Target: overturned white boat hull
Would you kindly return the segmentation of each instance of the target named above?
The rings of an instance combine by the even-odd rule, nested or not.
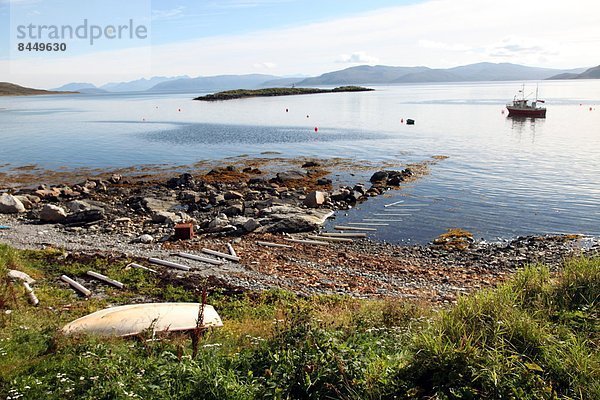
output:
[[[78,319],[66,325],[62,330],[65,334],[85,333],[106,336],[127,336],[139,334],[147,330],[158,332],[191,330],[196,328],[201,304],[197,303],[149,303],[120,306],[98,311]],[[202,327],[219,327],[224,325],[213,307],[205,304]]]

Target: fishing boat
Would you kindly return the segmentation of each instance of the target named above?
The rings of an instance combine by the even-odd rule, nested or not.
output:
[[[540,103],[544,104],[546,101],[538,99],[538,90],[536,86],[535,100],[529,100],[526,95],[525,97],[524,84],[522,89],[518,91],[512,102],[506,105],[509,117],[521,117],[542,118],[546,118],[546,108],[538,104]]]

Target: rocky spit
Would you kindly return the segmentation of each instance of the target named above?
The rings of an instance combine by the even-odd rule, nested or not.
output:
[[[408,166],[400,170],[382,170],[374,173],[369,182],[333,188],[328,171],[317,161],[309,161],[295,169],[274,173],[263,172],[255,167],[228,166],[193,175],[188,173],[168,178],[136,179],[115,174],[102,178],[89,179],[72,185],[40,185],[0,191],[0,241],[19,248],[61,248],[72,258],[87,257],[91,254],[104,257],[126,257],[132,261],[149,266],[147,259],[153,257],[190,266],[190,272],[152,266],[169,279],[188,285],[208,277],[222,286],[237,290],[260,290],[277,287],[303,294],[335,293],[361,297],[393,296],[442,303],[454,302],[460,294],[497,285],[526,264],[543,263],[555,268],[567,257],[580,254],[598,254],[598,241],[577,236],[529,237],[494,244],[474,242],[468,234],[443,237],[430,246],[400,246],[356,238],[316,238],[325,220],[338,210],[347,210],[370,197],[379,196],[427,173],[428,162]],[[204,248],[228,254],[232,245],[240,262],[223,259],[224,264],[218,265],[181,258],[177,253],[182,252],[217,258],[203,253]],[[176,240],[174,234],[176,224],[191,223],[197,236],[189,240]]]

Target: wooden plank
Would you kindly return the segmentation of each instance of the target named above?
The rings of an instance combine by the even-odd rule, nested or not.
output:
[[[238,262],[240,261],[240,258],[236,256],[233,256],[229,254],[223,253],[209,249],[203,248],[202,251],[206,254],[212,255],[218,257],[226,259],[231,261]]]
[[[290,242],[301,244],[314,245],[329,245],[329,243],[324,241],[310,240],[304,240],[288,238],[283,239]]]
[[[214,265],[222,265],[225,263],[222,261],[200,256],[181,252],[176,254],[177,256],[188,259],[207,263]]]
[[[389,226],[389,224],[383,223],[348,223],[348,225],[365,226]]]
[[[267,247],[282,248],[293,248],[293,246],[283,244],[268,242],[260,241],[255,242],[259,245]]]
[[[409,203],[405,204],[399,204],[393,205],[396,207],[416,207],[429,206],[429,204],[427,203]]]
[[[368,234],[364,233],[333,233],[327,232],[325,233],[321,233],[321,236],[333,237],[350,238],[366,238]]]
[[[81,293],[86,297],[87,297],[91,296],[92,292],[80,284],[69,277],[65,275],[61,275],[61,280],[62,280]]]
[[[106,276],[96,272],[92,271],[88,271],[87,274],[92,277],[100,280],[119,288],[122,289],[124,288],[124,284],[118,281],[112,279]]]
[[[164,266],[182,270],[185,271],[189,271],[191,268],[188,266],[168,261],[155,258],[149,258],[148,260],[150,263]]]
[[[231,255],[237,257],[236,251],[235,250],[232,245],[233,244],[227,243],[228,250],[230,254]]]
[[[157,273],[159,272],[155,270],[141,265],[136,263],[131,263],[127,265],[127,267],[131,267],[133,268],[145,270],[153,273]]]
[[[349,243],[353,242],[353,239],[349,238],[342,238],[328,237],[312,235],[311,236],[307,236],[308,239],[313,240],[321,241],[336,242],[342,242]]]
[[[23,282],[23,284],[29,296],[31,302],[33,306],[37,306],[39,304],[39,300],[31,287],[28,282]]]
[[[359,227],[353,226],[355,227],[349,226],[335,226],[334,228],[335,230],[344,231],[377,231],[377,229],[375,228]]]
[[[394,206],[396,205],[404,202],[404,200],[402,200],[389,204],[383,206],[387,208],[388,207]]]

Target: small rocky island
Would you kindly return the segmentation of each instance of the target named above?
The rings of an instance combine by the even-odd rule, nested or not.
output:
[[[332,89],[308,88],[298,88],[294,87],[290,88],[270,88],[250,90],[246,89],[240,89],[224,91],[195,98],[194,100],[207,101],[218,101],[256,97],[288,96],[293,95],[299,95],[344,92],[357,92],[372,91],[375,89],[356,86],[342,86]]]

